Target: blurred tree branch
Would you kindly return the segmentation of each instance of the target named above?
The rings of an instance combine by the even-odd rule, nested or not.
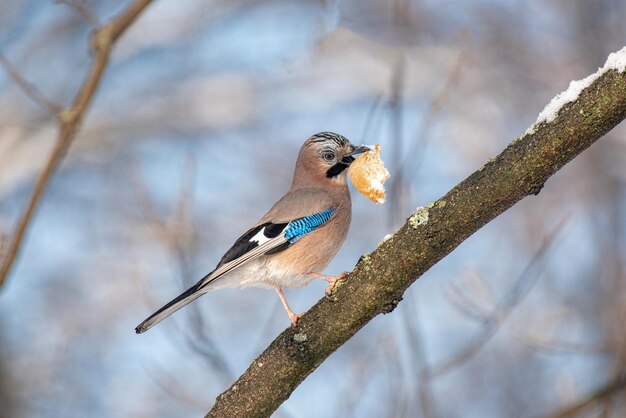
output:
[[[11,76],[30,97],[49,111],[54,113],[58,119],[59,131],[55,145],[46,164],[38,176],[25,208],[18,221],[14,231],[8,239],[3,252],[0,256],[0,286],[4,284],[19,253],[25,236],[36,209],[54,173],[58,167],[70,145],[76,136],[86,112],[94,97],[104,72],[109,62],[110,54],[116,42],[125,31],[153,0],[135,0],[126,9],[103,25],[96,28],[91,35],[91,49],[94,55],[86,76],[83,82],[69,107],[62,109],[57,105],[47,99],[31,85],[2,57],[1,61],[8,70]]]
[[[97,15],[94,12],[84,0],[57,0],[57,4],[63,4],[71,8],[75,11],[82,16],[95,28],[100,27],[100,22]]]
[[[13,80],[31,100],[32,100],[47,111],[51,116],[57,116],[63,109],[61,105],[50,100],[34,86],[26,80],[7,58],[2,54],[0,52],[0,63]]]
[[[440,377],[460,367],[476,356],[496,334],[517,306],[529,292],[537,279],[540,275],[547,253],[567,221],[563,220],[545,237],[539,248],[516,280],[513,289],[500,301],[495,306],[492,312],[478,314],[477,318],[483,323],[484,327],[481,333],[474,337],[470,344],[452,357],[435,366],[429,368],[423,377],[427,380],[432,380]],[[480,311],[479,306],[471,306],[474,304],[471,292],[467,290],[463,291],[455,288],[458,296],[467,305],[459,306],[469,318]]]
[[[567,406],[551,415],[547,418],[564,418],[577,416],[589,407],[605,400],[621,391],[626,389],[626,376],[620,376],[620,377],[608,383],[582,400],[571,405]]]
[[[563,107],[552,122],[537,124],[532,131],[513,141],[504,151],[442,197],[425,208],[419,208],[391,238],[381,243],[375,251],[362,257],[352,273],[336,286],[330,298],[323,298],[301,318],[297,329],[287,329],[261,354],[229,389],[219,396],[207,417],[268,417],[288,398],[295,388],[331,354],[378,314],[391,312],[402,298],[404,291],[419,277],[476,231],[525,197],[538,194],[547,180],[567,163],[626,118],[626,73],[609,70],[601,75],[574,100]]]

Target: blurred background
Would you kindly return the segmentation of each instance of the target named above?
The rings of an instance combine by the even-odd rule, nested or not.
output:
[[[620,0],[487,1],[377,0],[276,1],[228,0],[156,0],[120,40],[85,123],[45,195],[12,273],[0,292],[0,417],[167,417],[204,416],[216,398],[289,323],[275,292],[262,289],[224,290],[207,295],[140,337],[132,330],[142,319],[213,268],[224,251],[288,189],[298,147],[310,135],[324,130],[342,133],[354,143],[380,143],[391,175],[386,205],[376,206],[353,190],[353,223],[347,242],[326,271],[329,275],[352,269],[360,255],[371,251],[416,209],[439,197],[495,155],[533,123],[545,104],[559,91],[602,66],[608,54],[626,45],[626,3]],[[482,229],[415,283],[393,314],[377,317],[314,372],[276,413],[275,417],[626,417],[626,130],[622,124],[553,177],[538,196],[528,198]],[[77,2],[87,13],[51,0],[0,0],[0,51],[24,77],[55,102],[68,106],[89,66],[88,38],[94,18],[104,22],[129,4],[119,0]],[[28,98],[7,71],[0,71],[0,236],[7,239],[55,142],[57,124],[45,109]],[[286,292],[294,311],[305,311],[323,296],[325,283]]]

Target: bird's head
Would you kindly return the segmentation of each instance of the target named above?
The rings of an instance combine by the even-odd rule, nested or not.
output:
[[[354,160],[354,155],[362,153],[372,149],[366,146],[355,146],[343,136],[332,132],[322,132],[314,135],[305,141],[299,153],[294,174],[294,185],[306,182],[317,182],[321,184],[327,183],[342,185],[346,184],[347,169]]]

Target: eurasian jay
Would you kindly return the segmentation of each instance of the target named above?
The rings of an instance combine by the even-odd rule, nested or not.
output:
[[[226,287],[268,287],[276,290],[294,327],[301,315],[295,314],[289,306],[281,289],[288,287],[303,287],[314,278],[326,280],[329,284],[325,292],[329,295],[336,282],[346,274],[327,276],[320,273],[334,257],[346,238],[351,220],[351,200],[347,180],[347,169],[354,160],[353,155],[369,151],[370,147],[353,145],[344,137],[332,132],[323,132],[314,135],[305,141],[299,152],[290,189],[255,225],[242,235],[220,260],[215,269],[186,291],[168,303],[136,327],[136,333],[142,333],[176,311],[209,291]]]

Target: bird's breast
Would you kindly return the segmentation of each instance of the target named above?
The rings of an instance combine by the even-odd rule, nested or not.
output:
[[[331,219],[326,223],[312,232],[299,239],[294,245],[279,253],[274,254],[268,258],[268,264],[284,271],[288,271],[294,274],[305,274],[311,272],[319,273],[326,268],[329,263],[334,257],[346,239],[350,224],[351,218],[350,206],[346,207],[339,207]]]

